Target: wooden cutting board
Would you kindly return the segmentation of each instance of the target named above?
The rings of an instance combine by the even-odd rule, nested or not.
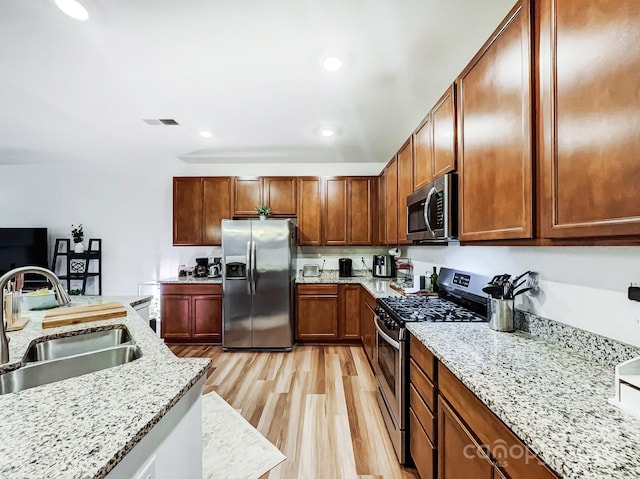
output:
[[[46,313],[43,319],[42,324],[43,329],[94,321],[103,320],[127,316],[127,309],[120,302],[109,302],[100,304],[72,307],[69,308],[63,307],[52,310]]]

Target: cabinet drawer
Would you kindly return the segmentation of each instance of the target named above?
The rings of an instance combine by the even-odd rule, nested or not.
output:
[[[298,294],[305,295],[338,295],[338,284],[311,284],[307,285],[305,284],[303,285],[298,285],[297,290]]]
[[[410,337],[410,356],[422,370],[431,381],[434,384],[436,384],[436,359],[432,352],[427,349],[423,344],[412,335]]]
[[[437,433],[435,416],[418,393],[413,385],[410,385],[409,391],[410,401],[410,406],[422,426],[427,434],[432,444],[437,444]]]
[[[436,392],[435,387],[414,361],[412,358],[410,361],[410,381],[416,391],[431,411],[435,411],[436,399]]]
[[[430,441],[417,418],[412,410],[410,410],[409,418],[410,422],[410,452],[421,479],[435,479],[436,449]]]
[[[222,284],[204,284],[182,283],[165,283],[161,285],[161,294],[165,295],[170,294],[204,295],[222,295]]]

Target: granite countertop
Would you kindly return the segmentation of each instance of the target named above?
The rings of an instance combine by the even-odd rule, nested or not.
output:
[[[105,329],[118,325],[125,325],[142,351],[142,357],[127,364],[10,394],[0,395],[0,409],[2,416],[0,423],[0,478],[9,479],[44,477],[87,478],[102,478],[120,461],[205,373],[210,360],[177,358],[131,307],[127,305],[128,313],[127,317],[47,329],[40,328],[45,311],[22,311],[31,320],[22,331],[9,332],[10,358],[8,363],[0,367],[0,371],[17,368],[31,340],[41,337],[64,336],[74,331]],[[73,297],[71,306],[114,301],[119,301],[126,305],[142,302],[148,297],[134,296],[93,297]]]
[[[156,281],[161,284],[222,284],[222,277],[217,277],[213,278],[207,277],[198,277],[189,276],[185,277],[175,277],[163,279]]]
[[[562,477],[570,479],[627,479],[640,477],[640,420],[608,403],[607,399],[614,396],[614,369],[599,362],[586,360],[580,351],[532,337],[525,333],[503,333],[490,330],[487,323],[424,323],[408,323],[408,330],[418,339],[525,443]]]
[[[355,272],[356,275],[351,277],[339,277],[339,270],[326,270],[317,277],[303,277],[300,271],[296,279],[296,284],[360,284],[376,298],[395,296],[401,295],[389,285],[396,280],[389,278],[381,278],[373,277],[370,272],[358,271]]]

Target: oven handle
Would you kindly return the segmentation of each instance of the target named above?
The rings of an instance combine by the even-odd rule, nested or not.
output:
[[[382,330],[378,324],[377,318],[376,317],[375,326],[378,333],[383,339],[397,350],[399,351],[400,349],[400,344],[389,336]]]
[[[434,233],[430,223],[429,218],[429,207],[432,196],[437,193],[436,188],[432,187],[429,192],[426,198],[423,213],[425,224],[427,228],[430,233]]]

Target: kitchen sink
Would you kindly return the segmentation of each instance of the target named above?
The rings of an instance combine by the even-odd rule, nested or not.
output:
[[[122,327],[112,329],[78,334],[78,335],[46,340],[32,344],[27,351],[22,361],[28,363],[38,361],[46,361],[100,350],[124,344],[131,343],[131,337],[127,329]]]
[[[0,374],[0,395],[16,392],[26,389],[102,370],[131,362],[141,357],[142,353],[139,347],[135,345],[129,344],[116,346],[92,352],[39,362],[30,362],[15,370]]]

